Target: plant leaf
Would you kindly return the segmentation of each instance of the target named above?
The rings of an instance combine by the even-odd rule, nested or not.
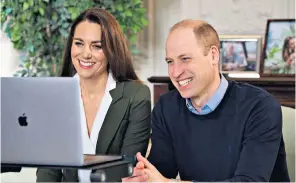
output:
[[[129,8],[125,13],[126,16],[128,17],[132,17],[132,12]]]
[[[115,9],[118,11],[123,11],[123,6],[120,4],[116,4]]]
[[[27,10],[29,7],[29,5],[26,1],[23,5],[23,10]]]
[[[6,9],[5,10],[5,14],[8,15],[12,12],[13,9],[10,7]]]
[[[39,8],[39,12],[43,17],[44,15],[44,9],[43,8]]]

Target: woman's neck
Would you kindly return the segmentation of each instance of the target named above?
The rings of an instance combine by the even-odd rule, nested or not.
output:
[[[99,94],[104,94],[106,87],[108,79],[108,72],[105,72],[99,75],[94,76],[90,78],[80,78],[80,84],[82,92],[82,95],[87,97],[90,99],[94,98],[95,97]]]

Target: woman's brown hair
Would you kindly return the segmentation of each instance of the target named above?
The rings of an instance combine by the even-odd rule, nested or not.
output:
[[[72,25],[70,30],[70,34],[68,38],[64,52],[62,70],[61,76],[64,77],[75,76],[76,71],[72,63],[71,56],[71,48],[73,40],[74,33],[76,28],[78,24],[84,21],[87,21],[99,24],[101,26],[102,32],[101,43],[102,41],[102,48],[108,63],[108,70],[110,69],[115,80],[119,82],[123,81],[134,80],[139,80],[134,70],[131,59],[131,54],[128,48],[127,43],[125,37],[120,28],[119,24],[112,14],[103,9],[99,8],[90,8],[81,13],[74,21]]]
[[[285,62],[287,61],[289,57],[292,53],[289,48],[289,43],[292,38],[293,40],[293,37],[289,36],[285,38],[282,51],[282,58],[284,61]]]

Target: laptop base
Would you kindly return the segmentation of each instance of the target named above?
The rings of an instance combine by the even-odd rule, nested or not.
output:
[[[77,166],[71,166],[49,165],[43,165],[23,164],[25,165],[17,164],[13,164],[1,163],[1,168],[20,168],[24,167],[41,168],[56,168],[61,169],[65,168],[69,169],[90,169],[92,170],[90,180],[93,182],[121,182],[122,178],[131,176],[133,172],[133,168],[136,162],[135,156],[122,156],[122,158],[118,160],[108,161],[107,162],[93,163],[89,162],[87,165]]]

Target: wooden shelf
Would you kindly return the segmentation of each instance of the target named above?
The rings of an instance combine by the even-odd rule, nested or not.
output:
[[[295,108],[295,78],[293,77],[272,77],[250,78],[230,78],[226,77],[227,80],[233,80],[239,82],[244,82],[262,88],[270,93],[276,97],[283,106],[285,106]],[[161,95],[169,91],[170,90],[174,89],[174,87],[171,82],[169,78],[170,77],[162,76],[154,76],[149,78],[148,77],[148,81],[154,84],[154,103],[156,102]]]

